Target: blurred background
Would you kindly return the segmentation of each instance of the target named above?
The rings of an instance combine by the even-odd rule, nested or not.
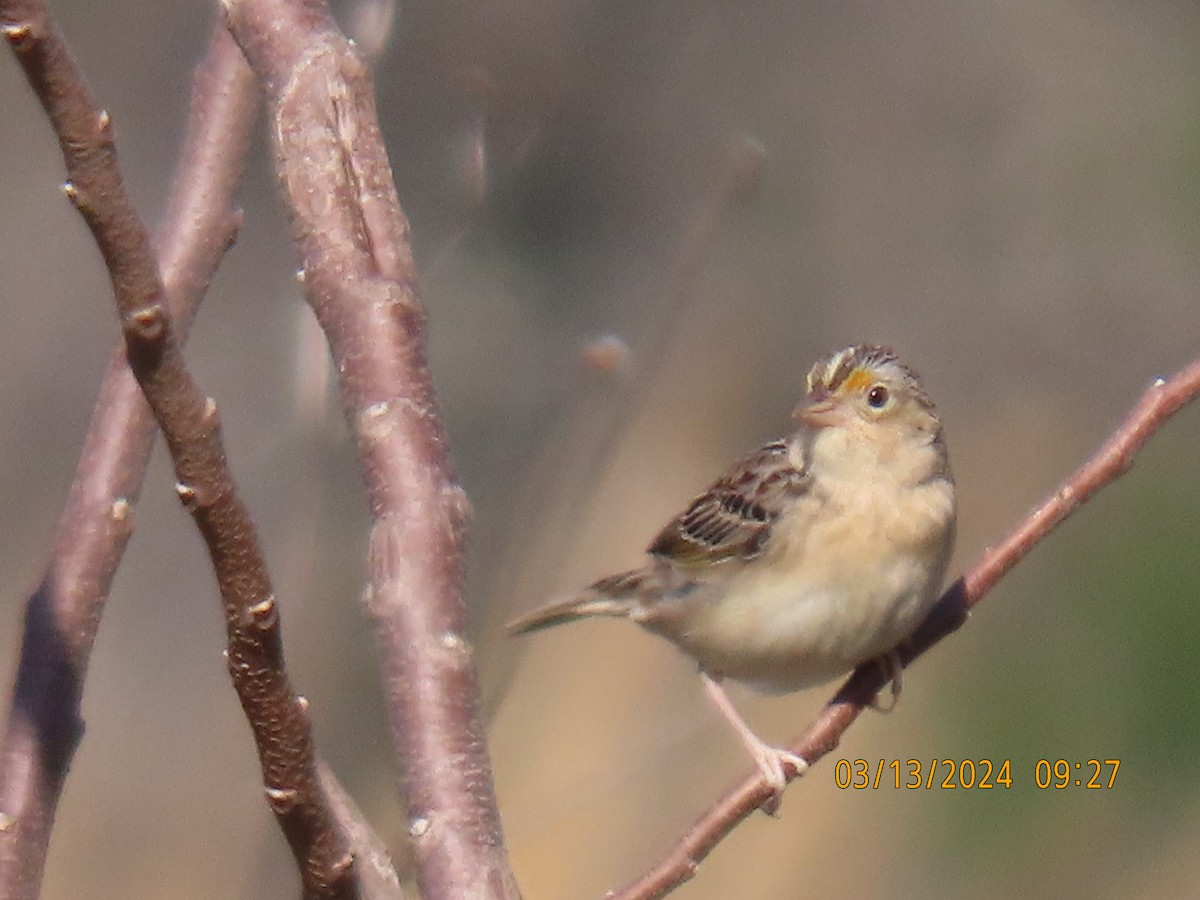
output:
[[[678,833],[748,766],[741,747],[707,705],[692,667],[666,644],[623,622],[585,623],[518,641],[501,634],[506,618],[635,561],[661,524],[735,457],[784,432],[812,360],[855,341],[890,343],[922,374],[943,415],[961,495],[956,575],[1088,455],[1154,379],[1200,354],[1200,14],[1192,0],[988,2],[636,2],[408,0],[390,12],[366,0],[338,10],[377,52],[377,99],[431,314],[431,360],[459,471],[475,507],[468,587],[508,846],[529,900],[595,898],[654,863]],[[1131,474],[1082,510],[985,599],[966,627],[906,673],[904,698],[892,715],[864,714],[835,753],[788,791],[779,820],[755,816],[709,858],[679,898],[1193,897],[1200,839],[1200,674],[1199,409],[1187,410],[1154,440]],[[173,493],[160,447],[97,641],[83,705],[88,727],[61,806],[42,895],[63,898],[290,898],[298,889],[286,849],[262,801],[253,747],[225,673],[217,596],[203,549]],[[295,264],[261,137],[242,192],[246,223],[198,318],[187,354],[203,387],[220,401],[234,470],[259,521],[281,602],[290,668],[312,705],[321,749],[394,848],[404,834],[370,636],[360,608],[367,519],[355,462],[328,385],[324,352],[292,275]],[[0,672],[14,671],[25,597],[39,578],[117,325],[97,252],[60,190],[58,146],[10,54],[0,56],[0,501]],[[114,117],[126,180],[149,222],[160,216],[186,114],[190,72],[207,36],[213,4],[57,1],[52,8],[97,95]],[[1011,760],[1011,790],[840,790],[834,783],[836,759]],[[803,730],[834,687],[778,698],[734,695],[763,736],[779,742]],[[1037,789],[1036,760],[1120,759],[1113,789]]]

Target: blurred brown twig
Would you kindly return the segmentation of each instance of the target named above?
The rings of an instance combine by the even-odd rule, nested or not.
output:
[[[1093,495],[1131,469],[1134,458],[1151,436],[1181,409],[1200,395],[1200,357],[1169,379],[1158,379],[1148,388],[1132,411],[1104,444],[1051,495],[1001,541],[988,549],[963,577],[950,586],[920,628],[901,648],[902,663],[906,666],[964,623],[970,611],[1027,553]],[[738,824],[747,818],[772,795],[771,789],[758,773],[746,778],[697,819],[662,861],[629,885],[607,895],[610,900],[651,900],[668,894],[694,875],[700,863]],[[806,731],[788,746],[812,765],[837,746],[845,732],[886,683],[887,673],[873,661],[855,670]],[[797,773],[788,771],[789,780]]]

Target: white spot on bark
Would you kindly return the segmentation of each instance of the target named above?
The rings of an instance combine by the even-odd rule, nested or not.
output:
[[[409,828],[409,833],[412,838],[418,838],[422,837],[428,833],[431,827],[431,821],[426,817],[418,817],[411,821]]]

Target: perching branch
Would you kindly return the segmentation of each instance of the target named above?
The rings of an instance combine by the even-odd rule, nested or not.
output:
[[[426,363],[424,313],[418,297],[406,219],[400,207],[379,128],[369,74],[321,0],[224,0],[230,29],[267,90],[279,182],[289,208],[307,298],[327,336],[339,382],[343,409],[355,438],[371,509],[370,577],[365,600],[379,641],[392,739],[398,753],[420,892],[428,900],[517,897],[518,891],[505,852],[478,703],[479,692],[472,651],[464,638],[465,608],[461,597],[463,534],[468,505],[452,469]]]
[[[48,565],[39,586],[27,600],[25,631],[6,728],[0,749],[0,897],[29,900],[38,896],[49,837],[70,762],[83,729],[79,708],[83,683],[101,614],[133,525],[133,518],[156,427],[120,347],[114,352],[104,377]],[[183,149],[158,242],[159,268],[181,339],[216,268],[236,234],[240,218],[233,207],[256,105],[253,78],[236,46],[219,22],[194,80],[191,109]],[[66,50],[51,32],[40,5],[0,1],[3,32],[48,108],[58,109],[72,76],[65,74]],[[36,54],[27,48],[34,35],[40,35],[41,49]]]
[[[943,594],[935,608],[900,651],[905,666],[965,623],[969,612],[1029,551],[1093,495],[1128,471],[1141,448],[1171,417],[1200,394],[1200,357],[1171,378],[1155,380],[1122,424],[1098,451],[996,546],[987,549],[977,562]],[[739,823],[751,815],[772,793],[758,773],[745,779],[699,817],[660,863],[623,889],[608,893],[609,900],[652,900],[666,895],[694,875],[700,863]],[[872,661],[856,670],[828,703],[808,730],[788,746],[812,765],[838,745],[843,734],[884,685],[888,675]],[[789,781],[797,773],[788,771]]]
[[[306,898],[356,898],[355,869],[344,838],[335,824],[317,776],[306,702],[293,692],[284,669],[278,612],[249,513],[238,495],[224,456],[215,402],[201,394],[184,365],[180,341],[148,237],[125,191],[117,164],[109,115],[98,109],[40,3],[14,0],[0,5],[5,37],[10,41],[59,138],[68,176],[64,191],[89,225],[109,272],[123,329],[129,365],[166,439],[175,467],[178,494],[193,516],[208,546],[225,609],[229,671],[257,743],[267,796],[297,860]],[[127,498],[111,502],[109,517],[124,524],[130,508]]]

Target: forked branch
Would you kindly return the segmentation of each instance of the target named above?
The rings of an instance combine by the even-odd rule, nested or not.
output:
[[[904,666],[964,624],[970,611],[1029,551],[1093,495],[1129,470],[1137,453],[1160,427],[1200,394],[1200,357],[1168,380],[1155,380],[1122,424],[1097,452],[998,544],[987,549],[975,564],[946,591],[923,624],[900,650]],[[694,875],[700,863],[737,825],[752,814],[769,797],[771,790],[759,774],[746,778],[699,817],[660,863],[623,889],[608,893],[609,900],[652,900],[666,895]],[[872,661],[856,670],[828,703],[807,731],[788,745],[790,749],[812,764],[837,747],[841,737],[886,682],[886,673]]]

